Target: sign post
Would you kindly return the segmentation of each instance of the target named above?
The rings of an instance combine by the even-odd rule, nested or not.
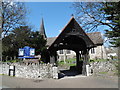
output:
[[[15,66],[10,65],[9,68],[9,76],[11,76],[11,71],[12,73],[12,75],[15,76]]]

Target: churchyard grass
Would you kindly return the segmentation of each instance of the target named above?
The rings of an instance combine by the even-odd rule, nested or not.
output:
[[[66,59],[65,62],[67,63],[64,63],[64,60],[58,61],[58,65],[62,66],[66,66],[64,65],[69,66],[75,66],[76,64],[76,59],[74,58],[70,59]]]

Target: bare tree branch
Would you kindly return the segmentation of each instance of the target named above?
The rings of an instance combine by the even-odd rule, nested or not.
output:
[[[100,9],[104,7],[105,3],[101,2],[75,2],[73,5],[74,8],[76,12],[76,15],[75,16],[77,17],[78,21],[83,27],[84,30],[88,32],[90,32],[96,30],[98,26],[103,25],[105,25],[111,28],[111,29],[115,28],[112,26],[116,24],[114,24],[109,22],[110,23],[106,22],[106,20],[105,15],[103,11],[101,10]]]
[[[7,2],[2,2],[2,32],[4,35],[4,36],[9,32],[13,30],[15,28],[19,26],[24,25],[25,21],[25,19],[27,11],[25,7],[24,3],[20,2],[13,2],[8,0],[8,2],[6,1]]]

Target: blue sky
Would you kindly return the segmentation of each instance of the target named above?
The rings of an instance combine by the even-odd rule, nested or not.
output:
[[[30,3],[26,2],[26,7],[28,8],[29,12],[30,12],[28,16],[27,15],[29,23],[36,29],[34,30],[39,30],[40,28],[41,19],[43,16],[45,29],[46,31],[47,37],[52,37],[57,36],[60,32],[61,29],[67,24],[71,17],[71,14],[74,12],[72,8],[71,9],[72,3],[55,2],[28,2]]]
[[[73,10],[72,5],[73,3],[71,2],[25,2],[27,8],[30,13],[27,16],[29,24],[31,24],[33,27],[35,32],[37,29],[37,31],[40,30],[40,26],[42,17],[43,17],[44,21],[45,30],[47,35],[47,37],[54,37],[58,36],[60,32],[68,22],[70,19],[72,14],[75,13],[74,8]],[[107,27],[102,27],[104,26],[100,27],[99,26],[99,30],[100,30],[103,35],[104,33],[104,31],[103,30]],[[107,46],[108,46],[108,42],[104,44],[106,45]]]

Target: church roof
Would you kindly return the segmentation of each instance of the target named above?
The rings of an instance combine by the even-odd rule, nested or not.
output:
[[[45,45],[49,46],[54,42],[57,37],[50,37],[48,38],[47,39],[47,44]]]
[[[103,39],[101,33],[102,32],[93,32],[91,33],[87,33],[87,34],[91,40],[92,40],[95,45],[102,45],[103,43]]]
[[[87,34],[91,40],[92,40],[95,45],[102,45],[103,44],[103,40],[101,34],[101,32],[93,32],[91,33],[87,33]],[[55,41],[57,37],[50,37],[48,38],[47,39],[47,44],[45,45],[50,46],[51,46],[54,41]]]

